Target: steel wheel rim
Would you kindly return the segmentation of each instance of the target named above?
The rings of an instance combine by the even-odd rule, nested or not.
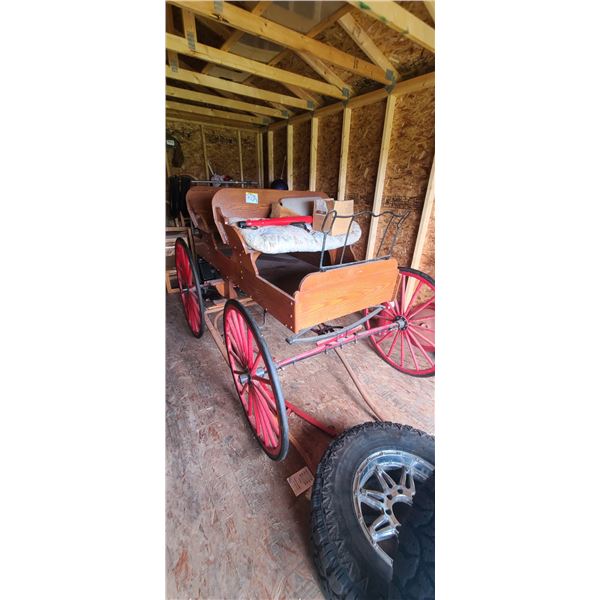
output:
[[[223,322],[228,359],[237,393],[248,421],[263,450],[272,458],[278,458],[282,452],[283,430],[274,381],[262,349],[255,338],[254,334],[246,320],[238,310],[232,308],[226,309]]]
[[[412,504],[412,498],[417,491],[415,482],[424,483],[434,471],[434,465],[414,454],[399,450],[380,450],[369,455],[360,465],[354,475],[352,489],[354,512],[363,533],[369,543],[381,558],[391,566],[396,548],[397,538],[408,509]]]
[[[384,360],[402,372],[413,376],[427,376],[435,374],[435,360],[433,355],[435,351],[435,288],[433,283],[423,274],[400,269],[400,278],[398,294],[396,301],[383,303],[384,309],[376,317],[365,324],[367,328],[381,326],[391,322],[398,323],[397,328],[371,337],[371,343]]]
[[[187,249],[182,242],[177,241],[175,251],[176,270],[180,295],[188,325],[196,337],[200,334],[202,325],[201,301],[198,295],[199,291],[197,283],[191,262]]]

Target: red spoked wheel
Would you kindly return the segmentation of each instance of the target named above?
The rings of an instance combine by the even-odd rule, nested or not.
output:
[[[264,339],[254,321],[244,306],[236,300],[228,300],[224,309],[224,330],[228,361],[231,369],[236,389],[248,421],[259,443],[264,451],[272,460],[281,461],[286,457],[288,450],[288,424],[286,411],[277,370]]]
[[[177,238],[175,246],[175,263],[180,294],[187,322],[194,336],[198,338],[202,336],[204,329],[204,307],[200,283],[201,281],[199,276],[197,267],[193,259],[192,254],[187,244],[183,238]]]
[[[393,322],[399,325],[393,329],[370,337],[373,346],[384,360],[401,372],[418,377],[427,377],[435,374],[435,282],[430,276],[414,269],[404,267],[399,268],[400,278],[396,301],[384,303],[384,309],[375,317],[364,323],[367,329],[384,326]]]

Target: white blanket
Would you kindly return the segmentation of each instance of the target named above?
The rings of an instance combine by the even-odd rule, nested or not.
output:
[[[297,226],[287,225],[289,226],[273,226],[259,227],[255,229],[245,228],[239,229],[247,245],[254,250],[267,254],[275,254],[295,252],[318,252],[322,251],[324,234],[319,231],[315,231],[309,226],[310,232]],[[346,233],[337,236],[327,235],[325,249],[330,250],[342,247],[345,241]],[[361,229],[357,222],[353,222],[348,237],[347,244],[351,245],[360,239]]]

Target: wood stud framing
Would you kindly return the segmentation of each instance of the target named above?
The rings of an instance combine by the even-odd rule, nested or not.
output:
[[[338,191],[337,200],[345,200],[346,182],[346,178],[348,157],[351,117],[351,108],[345,107],[343,110],[342,137],[341,138],[340,159],[338,182]]]
[[[427,237],[430,220],[435,200],[435,157],[432,165],[426,194],[421,216],[419,228],[415,244],[411,265],[412,268],[419,269],[420,264]]]
[[[316,191],[317,148],[318,142],[318,131],[319,119],[314,116],[311,120],[310,154],[309,181],[309,190]]]
[[[372,211],[375,213],[381,212],[383,194],[390,142],[395,110],[397,99],[395,95],[390,95],[387,100],[384,121],[377,175]],[[366,258],[370,259],[374,257],[374,252],[377,234],[378,218],[372,216],[370,225],[366,250]]]
[[[267,187],[273,182],[274,178],[274,132],[270,129],[267,133],[267,150],[268,172],[268,178]]]
[[[263,133],[257,133],[256,136],[257,160],[258,170],[258,184],[259,188],[264,188],[264,167],[263,144]]]
[[[276,177],[274,170],[274,131],[285,126],[287,135],[287,183],[290,190],[294,185],[294,125],[311,120],[309,189],[316,192],[319,118],[343,111],[337,200],[345,200],[352,110],[387,99],[372,211],[381,212],[386,171],[395,111],[403,95],[435,86],[435,73],[430,73],[358,96],[328,65],[333,65],[388,86],[399,79],[397,70],[350,13],[354,6],[372,18],[403,34],[409,40],[435,53],[435,30],[394,1],[364,2],[350,1],[303,35],[261,16],[272,2],[266,1],[257,2],[252,10],[248,11],[228,2],[190,2],[181,0],[167,4],[167,78],[215,89],[224,94],[227,98],[167,85],[167,96],[180,100],[203,103],[247,112],[243,113],[230,112],[167,100],[168,119],[176,120],[222,122],[237,130],[240,170],[240,179],[244,178],[242,153],[241,130],[253,130],[255,135],[259,187],[268,187]],[[227,52],[239,43],[245,32],[287,48],[265,63]],[[246,80],[254,75],[275,81],[290,90],[294,97],[208,75],[214,65],[247,72]],[[435,199],[435,161],[432,166],[411,265],[415,269],[420,265]],[[357,58],[313,38],[336,21],[373,63]],[[297,74],[274,66],[291,53],[295,53],[325,81]],[[219,49],[200,43],[196,31],[196,15],[226,38]],[[181,68],[178,53],[208,62],[201,73]],[[376,245],[378,218],[371,218],[365,258],[373,258]],[[185,38],[175,34],[172,15],[173,5],[181,7]],[[316,94],[343,100],[321,108]],[[271,107],[235,99],[234,93],[269,103]],[[207,180],[210,176],[203,124],[201,129]],[[265,173],[262,130],[267,132],[267,168]],[[427,0],[425,6],[435,21],[435,3]],[[288,106],[306,111],[294,117]],[[267,116],[282,120],[274,123]],[[224,25],[234,28],[233,34]]]
[[[293,185],[294,177],[293,135],[294,133],[292,125],[288,125],[287,128],[287,181],[288,189],[294,189]]]

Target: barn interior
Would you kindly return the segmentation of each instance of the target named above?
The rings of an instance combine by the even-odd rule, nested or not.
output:
[[[190,336],[175,267],[175,239],[184,238],[194,253],[196,225],[183,200],[190,191],[218,187],[256,191],[282,189],[352,202],[363,235],[352,247],[356,261],[372,261],[388,238],[391,212],[404,215],[389,253],[399,264],[435,277],[435,5],[433,1],[383,2],[291,1],[166,2],[166,327],[166,433],[166,565],[168,598],[323,598],[312,563],[309,536],[310,490],[296,495],[287,479],[305,467],[313,474],[331,438],[293,412],[289,414],[290,451],[284,462],[272,462],[261,450],[246,423],[224,355],[210,335]],[[343,349],[287,368],[280,375],[288,400],[340,431],[372,419],[408,424],[433,435],[434,377],[413,378],[386,365],[364,340]],[[289,327],[255,305],[248,305],[275,358],[289,356]],[[304,273],[286,290],[292,295]],[[207,297],[207,306],[220,300]]]

